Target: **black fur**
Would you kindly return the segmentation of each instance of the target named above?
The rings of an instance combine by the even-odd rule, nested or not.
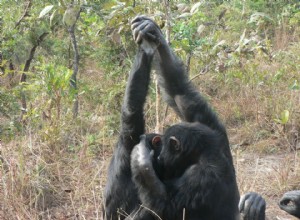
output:
[[[258,194],[254,192],[249,192],[242,196],[239,203],[239,210],[242,215],[243,220],[265,220],[265,215],[266,203],[263,197]]]
[[[122,108],[121,130],[119,139],[109,166],[107,183],[105,189],[104,195],[105,199],[104,204],[104,218],[112,220],[123,219],[135,209],[138,205],[138,201],[139,201],[136,188],[131,179],[130,158],[131,152],[134,146],[139,143],[140,137],[145,131],[145,125],[143,111],[144,103],[146,98],[150,77],[150,71],[153,54],[148,54],[140,48],[137,53],[128,81],[125,94],[124,102]]]
[[[279,206],[282,210],[284,210],[290,214],[294,216],[295,216],[300,219],[300,191],[298,190],[294,190],[296,191],[290,191],[284,194],[282,198],[280,199]]]
[[[184,67],[169,47],[157,25],[147,17],[139,16],[133,20],[132,25],[134,41],[140,46],[127,83],[124,101],[122,108],[121,129],[120,136],[108,170],[108,178],[104,194],[105,199],[104,206],[104,218],[108,220],[127,219],[135,219],[150,220],[154,219],[173,220],[181,219],[192,220],[212,220],[216,219],[233,220],[238,219],[238,204],[239,196],[229,144],[225,128],[205,100],[189,81],[184,71]],[[184,121],[167,129],[164,135],[150,134],[145,134],[145,124],[143,114],[143,109],[147,93],[153,56],[156,50],[159,62],[157,67],[159,74],[159,84],[166,101]]]
[[[169,47],[156,24],[146,17],[139,17],[133,22],[138,24],[134,33],[141,33],[135,38],[150,41],[156,39],[152,43],[159,42],[157,48],[160,61],[159,68],[159,83],[167,102],[185,122],[173,126],[166,130],[162,138],[162,150],[159,156],[158,163],[163,171],[160,179],[156,174],[152,166],[152,159],[147,146],[147,142],[142,139],[132,152],[131,165],[134,183],[137,185],[139,197],[144,208],[129,217],[136,219],[145,219],[145,216],[151,215],[155,218],[167,220],[192,219],[200,219],[215,220],[219,219],[234,220],[239,218],[238,205],[239,196],[229,144],[225,128],[205,100],[189,81],[182,64],[176,57]],[[151,39],[147,37],[147,33],[151,33]],[[145,28],[143,23],[147,24]]]

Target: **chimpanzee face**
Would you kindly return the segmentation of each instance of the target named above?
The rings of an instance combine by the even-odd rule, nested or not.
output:
[[[215,143],[214,139],[216,136],[215,132],[210,129],[206,126],[199,123],[182,123],[172,126],[167,129],[165,133],[161,138],[162,145],[160,154],[158,158],[158,163],[163,173],[163,178],[166,179],[175,178],[182,175],[185,170],[190,166],[198,162],[201,154],[209,149],[211,145]]]

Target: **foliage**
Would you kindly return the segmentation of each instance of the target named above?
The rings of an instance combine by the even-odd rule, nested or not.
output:
[[[271,140],[277,143],[264,148],[264,152],[273,152],[281,148],[294,150],[299,147],[300,121],[299,110],[300,34],[300,3],[293,1],[280,0],[230,1],[217,0],[205,1],[185,0],[169,1],[169,10],[165,1],[101,0],[57,0],[37,1],[33,0],[19,1],[1,0],[0,5],[0,174],[6,187],[5,195],[0,194],[6,204],[10,204],[14,208],[7,208],[7,218],[42,219],[49,212],[52,218],[58,218],[51,210],[62,204],[68,204],[75,217],[77,208],[83,218],[98,218],[90,214],[100,215],[101,195],[95,195],[103,181],[96,172],[103,172],[103,161],[107,158],[119,129],[120,110],[127,78],[136,48],[132,38],[129,21],[138,14],[146,14],[155,20],[167,35],[170,31],[171,46],[188,67],[190,77],[212,103],[230,130],[242,132],[247,129],[250,134],[245,139],[254,145],[258,145],[262,139],[266,141]],[[76,22],[74,30],[76,36],[80,58],[77,89],[71,87],[70,82],[74,64],[74,53],[68,30]],[[153,129],[155,124],[154,110],[155,88],[151,85],[145,114],[149,130]],[[160,110],[163,127],[177,121],[171,111]],[[75,120],[72,116],[72,107],[77,96],[79,101],[79,115]],[[59,190],[62,185],[73,193],[60,195]],[[22,101],[25,96],[27,106],[24,110]],[[13,194],[18,202],[10,203]],[[81,191],[76,189],[87,188],[88,192]],[[80,16],[78,21],[76,16],[80,11]],[[25,75],[26,80],[19,81]],[[21,208],[16,204],[25,204]],[[22,120],[20,114],[24,113]]]

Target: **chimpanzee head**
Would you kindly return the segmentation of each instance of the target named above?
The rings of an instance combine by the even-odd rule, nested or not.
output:
[[[168,179],[175,178],[182,175],[185,170],[190,166],[199,162],[200,158],[209,156],[210,152],[218,146],[219,135],[208,127],[202,124],[198,123],[181,123],[172,126],[166,130],[165,134],[162,137],[162,148],[160,154],[158,158],[158,163],[163,173],[163,179],[167,180]]]

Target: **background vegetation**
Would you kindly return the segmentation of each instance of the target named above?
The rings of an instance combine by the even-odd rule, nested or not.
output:
[[[251,0],[237,1],[209,0],[205,1],[179,0],[174,1],[136,0],[109,1],[101,0],[21,0],[0,0],[0,205],[0,219],[102,219],[102,193],[106,178],[106,168],[118,135],[120,109],[127,78],[136,48],[132,40],[129,21],[138,14],[145,14],[152,17],[160,25],[171,45],[184,62],[191,79],[212,104],[228,128],[241,192],[256,191],[262,194],[268,201],[268,215],[270,219],[282,219],[284,215],[276,205],[276,200],[287,190],[300,189],[300,163],[299,158],[300,136],[300,2],[293,0]],[[148,131],[161,131],[167,126],[178,121],[173,112],[163,104],[153,79],[145,112]]]

